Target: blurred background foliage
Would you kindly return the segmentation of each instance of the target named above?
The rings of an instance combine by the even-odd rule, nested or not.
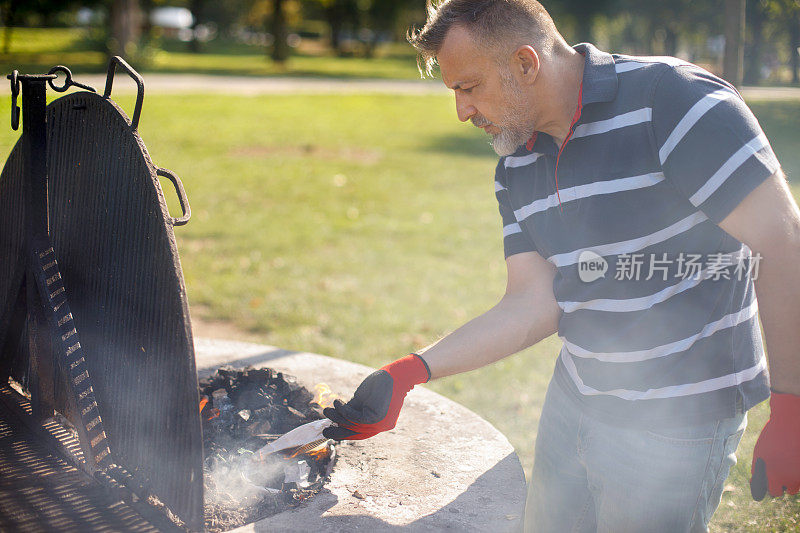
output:
[[[5,65],[15,53],[30,52],[25,34],[15,28],[70,28],[73,47],[100,54],[86,65],[101,71],[106,54],[122,54],[140,70],[159,67],[155,58],[161,53],[228,54],[259,56],[264,69],[252,68],[242,73],[259,74],[284,66],[294,57],[343,57],[379,59],[397,55],[414,55],[408,46],[398,47],[409,28],[425,24],[425,0],[146,0],[2,0],[0,14],[3,26],[0,60]],[[799,84],[800,80],[800,0],[676,0],[649,2],[634,0],[552,0],[544,2],[569,42],[591,41],[608,50],[653,55],[675,55],[706,67],[737,83]],[[725,71],[724,54],[738,58],[738,71]],[[397,72],[396,77],[408,77],[408,72]]]

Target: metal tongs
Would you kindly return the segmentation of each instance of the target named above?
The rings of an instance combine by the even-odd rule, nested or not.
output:
[[[259,459],[276,452],[287,449],[303,447],[307,451],[316,447],[328,440],[322,434],[324,429],[335,424],[330,420],[325,418],[307,423],[296,428],[286,433],[274,441],[269,443],[257,450],[254,456]]]

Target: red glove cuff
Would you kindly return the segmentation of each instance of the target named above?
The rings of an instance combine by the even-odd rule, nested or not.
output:
[[[380,368],[388,372],[400,387],[409,390],[415,385],[425,383],[430,379],[430,373],[426,362],[418,355],[413,353]]]

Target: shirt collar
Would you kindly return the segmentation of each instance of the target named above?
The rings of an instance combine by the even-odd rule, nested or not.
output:
[[[585,63],[583,77],[583,92],[582,105],[601,102],[609,102],[615,99],[618,87],[618,82],[614,60],[611,54],[599,50],[593,45],[589,43],[582,43],[574,46],[575,50],[585,56]]]
[[[614,60],[612,55],[598,49],[590,43],[581,43],[574,46],[574,50],[582,54],[585,59],[584,71],[581,86],[581,100],[578,107],[583,107],[591,103],[610,102],[616,98],[618,86],[618,79]],[[535,132],[528,141],[519,148],[529,152],[533,150],[542,151],[547,147],[538,141],[543,141],[543,136]],[[547,135],[543,134],[545,138],[551,138]]]

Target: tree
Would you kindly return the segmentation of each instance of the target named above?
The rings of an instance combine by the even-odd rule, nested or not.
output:
[[[744,64],[743,83],[753,85],[758,84],[761,79],[761,74],[763,61],[764,39],[764,27],[767,15],[766,6],[766,2],[762,0],[755,0],[747,2],[747,11],[746,15],[747,25],[747,38],[745,43],[744,56]]]
[[[273,0],[273,11],[269,27],[274,38],[271,56],[272,60],[278,63],[285,63],[289,56],[289,48],[287,40],[288,36],[288,29],[287,25],[284,0]]]
[[[779,32],[783,37],[788,45],[789,60],[793,83],[800,83],[800,57],[798,49],[800,46],[800,0],[765,0],[766,8],[769,14],[771,20],[777,24]]]
[[[742,82],[745,32],[745,0],[725,0],[725,48],[723,64],[723,77],[736,86],[740,86]]]
[[[130,56],[132,51],[132,46],[136,44],[141,36],[142,22],[142,12],[140,8],[138,0],[113,0],[110,11],[111,25],[111,41],[110,52],[114,55],[119,55],[126,58]]]

